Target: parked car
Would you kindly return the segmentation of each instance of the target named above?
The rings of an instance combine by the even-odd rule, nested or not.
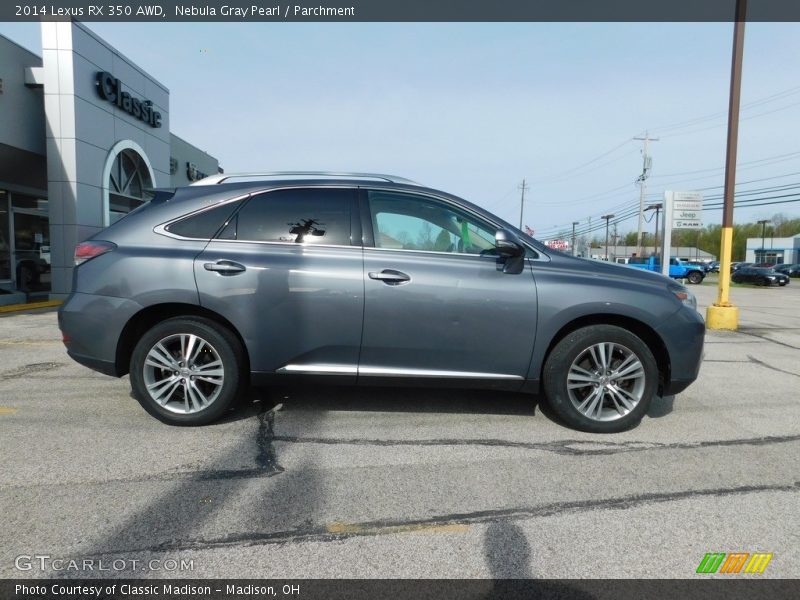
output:
[[[756,263],[748,262],[737,262],[731,264],[731,271],[732,273],[736,271],[741,268],[746,267],[754,266],[755,264]]]
[[[712,261],[708,266],[708,272],[717,273],[721,272],[720,271],[720,262],[718,261]]]
[[[675,257],[670,257],[669,276],[674,279],[684,279],[693,284],[698,284],[702,282],[706,274],[704,270],[696,266],[690,264]],[[661,264],[658,257],[652,256],[647,258],[641,257],[632,257],[628,264],[629,267],[646,270],[658,273],[661,273]]]
[[[787,275],[791,277],[800,277],[800,264],[782,264],[775,267],[775,270],[779,272]]]
[[[694,267],[701,270],[706,274],[710,271],[710,264],[702,261],[696,260],[689,260],[682,263],[687,266]]]
[[[153,199],[76,247],[73,291],[59,310],[59,323],[68,354],[81,364],[116,377],[129,373],[134,395],[148,413],[171,425],[200,425],[218,419],[248,385],[284,384],[295,379],[346,384],[441,385],[538,393],[541,389],[553,409],[568,425],[591,432],[616,432],[638,424],[656,394],[677,394],[697,379],[706,329],[693,295],[683,285],[657,274],[610,263],[586,260],[551,249],[483,209],[460,198],[395,177],[382,175],[282,173],[239,182],[232,175],[216,175],[184,189],[155,191]]]
[[[736,270],[731,278],[734,283],[752,283],[758,285],[776,285],[783,286],[787,285],[790,281],[788,276],[779,272],[772,268],[752,267],[743,267]]]

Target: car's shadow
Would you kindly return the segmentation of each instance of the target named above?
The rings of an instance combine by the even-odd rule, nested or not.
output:
[[[239,411],[251,411],[254,404],[263,404],[267,410],[276,404],[281,403],[285,410],[366,411],[424,413],[459,413],[534,416],[540,401],[540,397],[527,394],[497,391],[406,387],[378,387],[311,385],[294,385],[265,388],[251,388],[240,405]]]

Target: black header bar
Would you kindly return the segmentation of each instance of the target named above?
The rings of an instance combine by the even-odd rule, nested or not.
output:
[[[0,5],[0,21],[66,20],[72,18],[83,21],[176,22],[211,21],[250,22],[278,22],[282,21],[331,22],[730,22],[735,18],[735,0],[408,0],[243,0],[189,0],[185,2],[158,0],[58,0],[54,1],[20,0],[4,0]],[[787,21],[800,21],[800,3],[796,0],[749,0],[747,20],[764,22]]]
[[[800,590],[797,580],[773,580],[731,575],[728,579],[710,579],[704,576],[683,580],[477,580],[298,580],[294,579],[274,580],[194,579],[190,580],[58,579],[0,580],[0,597],[4,600],[87,600],[91,598],[106,600],[261,600],[374,600],[385,598],[396,600],[484,600],[498,598],[504,599],[571,600],[617,600],[621,598],[646,598],[650,600],[685,600],[689,598],[703,598],[707,600],[795,600]]]

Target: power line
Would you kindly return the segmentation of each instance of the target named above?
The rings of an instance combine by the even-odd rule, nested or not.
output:
[[[548,182],[552,183],[553,178],[557,180],[563,178],[567,175],[569,175],[586,167],[611,154],[632,141],[630,137],[609,150],[604,152],[588,161],[559,173],[554,174],[550,176],[533,180],[532,183],[537,184],[537,183]],[[610,162],[614,162],[623,157],[621,156]]]
[[[679,122],[669,125],[654,128],[653,130],[660,133],[675,129],[679,129],[696,125],[703,122],[727,116],[727,111],[725,110]],[[745,104],[741,107],[743,111],[796,94],[800,92],[800,86],[796,86],[753,101]]]

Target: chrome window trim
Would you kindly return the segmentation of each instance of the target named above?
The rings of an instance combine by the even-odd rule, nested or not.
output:
[[[167,230],[167,227],[177,222],[197,215],[210,210],[215,209],[224,205],[246,199],[252,195],[252,193],[247,193],[242,195],[220,201],[211,205],[189,212],[158,225],[153,228],[154,233],[175,239],[189,241],[204,241],[206,242],[213,241],[214,238],[197,238],[177,235]]]
[[[428,197],[443,202],[448,205],[456,207],[461,211],[473,216],[480,221],[489,223],[497,230],[506,228],[503,225],[491,219],[489,219],[469,208],[461,205],[448,198],[426,188],[421,188],[425,191],[400,189],[379,184],[375,185],[367,185],[363,184],[358,186],[368,192],[371,190],[377,190],[393,192],[400,194]],[[365,250],[369,249],[384,250],[397,250],[407,252],[420,252],[434,254],[443,254],[453,256],[480,256],[467,253],[459,253],[421,250],[381,248],[374,246],[364,246]],[[528,260],[540,262],[550,262],[550,257],[546,255],[540,250],[532,246],[521,239],[524,246],[539,255],[535,258],[531,257],[524,257]],[[369,200],[367,197],[367,202],[369,205]]]
[[[496,229],[503,229],[502,225],[492,219],[488,219],[467,207],[462,206],[450,199],[426,188],[420,188],[425,191],[401,189],[394,187],[379,184],[373,185],[366,185],[362,182],[354,182],[353,184],[337,183],[320,183],[312,185],[305,185],[301,183],[256,189],[243,194],[182,215],[152,228],[155,233],[178,240],[193,241],[243,243],[279,245],[308,248],[362,248],[366,250],[398,251],[453,256],[480,256],[475,254],[403,249],[380,248],[376,246],[368,246],[361,244],[337,245],[284,242],[248,240],[222,240],[215,238],[194,238],[176,235],[166,230],[168,226],[178,221],[225,204],[276,191],[299,189],[329,189],[378,190],[418,196],[429,197],[455,207],[481,221],[488,222]],[[525,246],[539,255],[535,258],[525,256],[526,260],[536,262],[550,262],[550,257],[540,250],[521,240]]]
[[[189,241],[220,242],[267,244],[274,244],[305,248],[363,248],[363,244],[354,245],[314,244],[287,242],[249,240],[223,240],[215,237],[209,238],[196,238],[180,236],[165,229],[172,224],[182,220],[229,203],[247,199],[255,196],[276,191],[299,189],[348,189],[357,190],[358,186],[343,184],[323,184],[313,185],[292,185],[266,188],[248,192],[233,198],[227,199],[182,215],[154,227],[153,231],[158,234],[178,240]]]

